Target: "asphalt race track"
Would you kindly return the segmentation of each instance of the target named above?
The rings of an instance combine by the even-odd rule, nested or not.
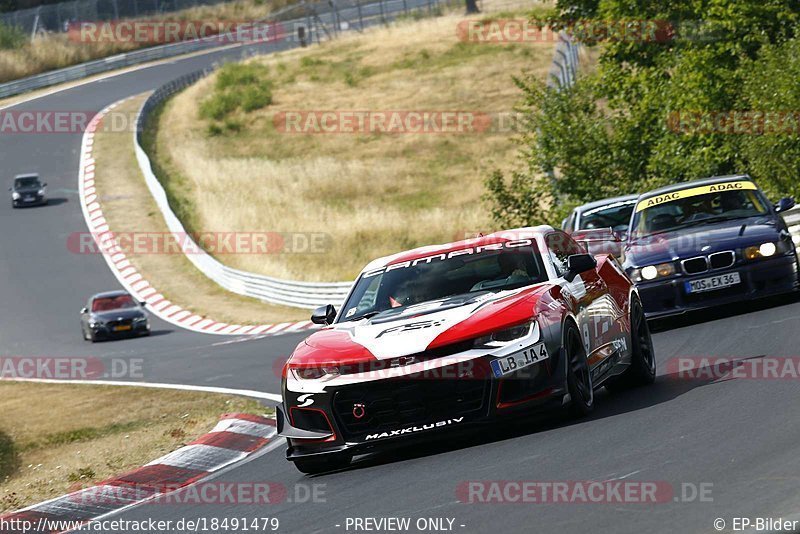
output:
[[[290,498],[270,505],[186,504],[147,504],[117,515],[122,519],[279,518],[281,533],[346,532],[346,518],[395,517],[452,519],[455,532],[618,533],[715,533],[713,521],[722,517],[730,528],[732,517],[795,517],[800,510],[797,498],[800,481],[800,425],[795,424],[800,398],[799,380],[682,380],[671,375],[670,361],[677,357],[797,357],[800,350],[800,304],[791,297],[660,324],[655,339],[660,374],[655,385],[613,397],[600,391],[596,411],[591,418],[572,422],[561,418],[518,422],[515,426],[487,427],[473,434],[403,452],[361,459],[350,470],[305,478],[283,459],[282,445],[220,475],[217,481],[245,483],[270,482],[285,486]],[[187,332],[154,318],[152,337],[120,342],[88,344],[79,336],[78,313],[89,293],[120,287],[100,256],[74,254],[66,249],[67,235],[86,230],[76,194],[80,133],[0,136],[0,154],[6,179],[21,172],[36,171],[49,183],[51,206],[12,211],[9,201],[0,203],[0,274],[1,284],[0,348],[5,356],[94,356],[102,359],[142,357],[145,381],[242,388],[279,393],[275,363],[288,354],[304,334],[245,340]],[[648,481],[671,484],[676,496],[657,504],[508,504],[460,502],[459,485],[471,481],[577,481],[613,479]],[[170,62],[58,93],[15,107],[19,110],[98,110],[124,97],[151,89],[178,76],[243,52],[236,49]],[[318,502],[296,502],[295,493],[318,483]],[[710,499],[681,499],[682,488],[710,488]]]

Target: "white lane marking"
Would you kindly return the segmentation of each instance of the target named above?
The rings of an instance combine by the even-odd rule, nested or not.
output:
[[[279,438],[271,442],[261,449],[242,460],[226,467],[183,487],[179,488],[177,492],[183,491],[200,483],[206,483],[217,478],[258,458],[286,443],[284,438]],[[119,514],[142,505],[148,502],[162,497],[169,494],[155,494],[149,497],[93,518],[89,521],[100,521]],[[81,529],[74,529],[66,532],[74,532]]]
[[[282,401],[281,395],[270,393],[251,390],[229,388],[210,386],[205,386],[178,384],[99,380],[68,380],[36,378],[0,378],[0,381],[29,382],[57,384],[75,384],[137,387],[159,389],[166,389],[214,393],[235,395],[278,402]]]

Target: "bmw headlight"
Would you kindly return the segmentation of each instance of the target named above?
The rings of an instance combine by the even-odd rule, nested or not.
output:
[[[650,281],[674,275],[676,271],[674,263],[669,262],[655,265],[646,266],[638,269],[634,269],[631,273],[631,277],[634,282]]]
[[[12,199],[17,200],[22,196],[17,192],[15,191],[16,192],[12,192]]]
[[[753,260],[761,258],[766,258],[774,256],[779,251],[780,243],[771,242],[767,242],[757,246],[748,247],[744,251],[744,257],[749,260]]]
[[[533,327],[533,320],[528,322],[508,328],[496,331],[488,335],[475,339],[474,348],[495,348],[505,346],[512,342],[525,337],[529,335]]]

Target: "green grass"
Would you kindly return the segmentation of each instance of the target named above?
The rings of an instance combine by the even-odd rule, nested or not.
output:
[[[216,77],[213,93],[201,102],[199,109],[200,116],[208,121],[207,131],[209,135],[219,135],[226,130],[235,132],[241,130],[241,122],[231,119],[231,115],[238,111],[248,113],[265,107],[272,103],[272,82],[269,75],[269,70],[266,66],[255,63],[229,63],[221,67]]]

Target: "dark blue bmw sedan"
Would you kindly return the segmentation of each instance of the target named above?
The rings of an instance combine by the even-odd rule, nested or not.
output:
[[[795,206],[792,199],[782,199],[778,205],[772,206],[749,176],[737,175],[711,178],[669,186],[643,194],[638,199],[633,213],[624,255],[626,271],[638,287],[648,318],[656,318],[719,305],[789,292],[798,288],[798,259],[791,235],[779,213]]]

